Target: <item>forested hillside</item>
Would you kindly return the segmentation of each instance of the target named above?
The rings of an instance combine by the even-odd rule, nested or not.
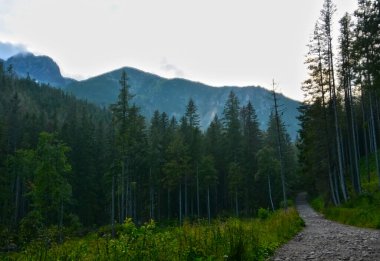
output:
[[[335,205],[340,205],[351,199],[364,195],[369,205],[379,206],[375,194],[378,193],[380,169],[378,149],[379,145],[380,115],[379,99],[380,75],[380,1],[358,0],[358,7],[353,15],[346,14],[339,20],[340,32],[339,36],[333,35],[333,26],[335,7],[331,0],[326,0],[319,19],[316,23],[314,33],[309,46],[309,51],[306,62],[309,70],[309,78],[304,82],[303,87],[306,99],[300,110],[301,114],[300,118],[301,126],[299,147],[300,153],[300,160],[305,184],[314,195],[321,195]],[[338,39],[338,46],[336,50],[331,39]],[[368,215],[369,208],[366,204],[366,210]]]
[[[119,93],[119,79],[123,70],[127,71],[131,92],[135,94],[134,102],[140,109],[141,114],[146,118],[151,118],[155,110],[164,111],[171,117],[180,118],[185,112],[186,104],[190,98],[196,100],[200,122],[201,130],[207,129],[215,114],[221,115],[230,90],[234,92],[241,102],[245,103],[249,101],[255,104],[256,112],[261,130],[265,130],[267,120],[270,114],[272,103],[272,96],[266,88],[252,86],[242,87],[229,86],[219,87],[214,87],[201,83],[179,78],[170,79],[129,67],[125,67],[84,80],[78,81],[62,76],[58,65],[49,56],[40,56],[29,53],[21,53],[8,58],[4,63],[5,68],[11,66],[18,77],[29,77],[37,82],[48,84],[53,87],[63,89],[69,93],[102,107],[107,107],[116,101]],[[285,108],[282,113],[286,128],[294,142],[299,126],[297,118],[299,102],[279,94],[279,102]]]
[[[151,119],[145,119],[140,113],[140,108],[135,107],[125,71],[120,76],[120,91],[118,100],[107,109],[101,109],[66,94],[60,90],[36,83],[28,78],[18,79],[10,68],[0,68],[0,171],[1,245],[5,246],[11,242],[27,242],[37,237],[57,232],[60,239],[68,233],[79,233],[94,226],[121,223],[129,216],[137,225],[152,218],[159,222],[175,221],[181,223],[186,219],[199,218],[211,219],[220,216],[255,216],[259,207],[278,209],[285,193],[290,196],[296,181],[296,160],[294,147],[280,117],[273,113],[268,119],[267,132],[260,131],[253,103],[248,102],[242,105],[234,93],[230,92],[222,115],[215,117],[205,132],[200,130],[196,101],[190,99],[185,109],[185,114],[178,118],[169,118],[165,112],[156,111]],[[282,147],[282,153],[278,154],[278,147]]]
[[[271,111],[273,102],[271,92],[264,88],[252,86],[242,87],[224,86],[226,87],[215,87],[200,83],[184,79],[168,79],[136,69],[128,67],[124,67],[86,80],[71,83],[65,89],[79,98],[85,99],[98,105],[107,107],[116,101],[119,91],[119,86],[118,81],[123,70],[127,72],[131,87],[131,91],[135,96],[134,101],[141,109],[141,113],[147,118],[151,118],[156,110],[165,111],[169,117],[174,116],[179,119],[185,112],[185,108],[188,101],[191,97],[195,101],[197,105],[201,129],[205,131],[210,124],[215,114],[221,115],[223,113],[224,105],[228,98],[229,93],[233,91],[240,101],[245,104],[250,101],[254,104],[258,119],[260,129],[265,131],[267,120]],[[296,117],[300,114],[297,109],[300,103],[282,95],[278,95],[280,103],[283,107],[282,113],[286,128],[294,142],[295,138],[299,129],[299,123]]]

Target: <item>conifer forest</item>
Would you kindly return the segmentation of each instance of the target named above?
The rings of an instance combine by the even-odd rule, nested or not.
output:
[[[264,130],[258,119],[254,102],[241,100],[231,91],[220,115],[215,113],[209,126],[201,126],[196,98],[189,99],[182,115],[170,115],[166,112],[156,110],[151,118],[144,117],[136,103],[127,72],[123,70],[119,78],[119,96],[111,105],[102,107],[78,98],[66,91],[17,74],[12,65],[7,66],[0,59],[0,259],[15,260],[267,260],[277,248],[292,238],[304,225],[293,205],[298,192],[307,191],[314,208],[322,212],[329,218],[354,225],[380,228],[380,156],[378,152],[380,137],[380,0],[359,0],[355,12],[336,19],[336,8],[332,0],[325,0],[311,36],[305,60],[308,76],[302,84],[304,98],[299,107],[299,129],[297,138],[293,140],[286,130],[287,124],[282,117],[285,110],[274,81],[269,98],[271,112]]]

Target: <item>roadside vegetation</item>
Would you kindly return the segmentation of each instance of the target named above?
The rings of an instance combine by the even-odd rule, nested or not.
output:
[[[315,198],[311,200],[311,204],[314,209],[321,213],[327,218],[344,224],[361,227],[369,228],[380,229],[380,192],[378,188],[378,179],[375,173],[375,158],[373,154],[368,163],[364,158],[360,163],[361,180],[362,188],[362,193],[358,195],[353,194],[351,198],[345,203],[339,206],[335,206],[327,201],[326,199],[321,196]]]
[[[183,226],[161,227],[151,221],[139,227],[135,226],[131,219],[127,219],[123,224],[116,227],[116,236],[113,240],[111,234],[110,226],[100,228],[97,233],[91,233],[84,237],[69,239],[62,244],[55,243],[53,238],[42,238],[34,240],[23,251],[6,256],[10,260],[264,260],[274,253],[275,249],[290,239],[303,228],[303,222],[294,208],[290,208],[286,211],[282,210],[271,212],[261,208],[257,219],[243,219],[229,218],[225,220],[218,219],[209,224],[207,220],[194,223],[185,222]]]

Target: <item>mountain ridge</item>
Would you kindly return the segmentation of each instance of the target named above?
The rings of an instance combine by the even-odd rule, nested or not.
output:
[[[131,93],[135,95],[133,101],[140,108],[142,113],[149,121],[155,110],[168,113],[169,117],[175,116],[178,120],[184,113],[188,101],[191,97],[197,106],[200,117],[200,124],[203,131],[207,128],[216,114],[222,119],[224,106],[230,91],[234,91],[239,99],[241,106],[246,105],[248,101],[251,101],[255,109],[261,129],[266,129],[268,120],[273,106],[273,99],[270,91],[260,86],[222,86],[216,87],[198,81],[194,81],[183,78],[167,78],[139,69],[126,66],[80,81],[63,77],[57,63],[51,58],[47,56],[39,56],[29,53],[14,55],[3,62],[6,67],[13,63],[14,70],[18,76],[23,77],[29,76],[39,82],[47,83],[54,87],[61,88],[77,97],[98,105],[102,107],[107,107],[116,101],[119,93],[119,80],[123,70],[127,71],[128,82],[131,87]],[[283,114],[283,120],[287,126],[288,131],[293,140],[295,139],[299,128],[298,123],[298,112],[299,102],[279,93],[279,102],[286,108]]]
[[[160,112],[165,112],[170,116],[175,116],[178,120],[184,113],[187,102],[191,98],[195,101],[201,118],[200,123],[203,129],[207,128],[216,113],[221,117],[229,92],[234,91],[240,101],[240,105],[246,105],[249,99],[255,107],[261,129],[266,129],[266,125],[269,117],[273,102],[271,92],[263,87],[259,86],[246,86],[242,87],[232,86],[227,86],[215,87],[203,83],[180,78],[166,78],[134,68],[125,66],[115,70],[90,78],[86,80],[69,84],[65,89],[76,96],[105,107],[116,101],[119,90],[119,81],[122,71],[125,70],[129,79],[128,83],[131,87],[131,93],[135,94],[133,101],[140,107],[143,114],[149,119],[157,108]],[[284,103],[286,110],[283,114],[284,121],[289,125],[288,130],[292,138],[295,139],[298,128],[298,121],[297,119],[299,102],[280,94],[279,93],[280,103]]]

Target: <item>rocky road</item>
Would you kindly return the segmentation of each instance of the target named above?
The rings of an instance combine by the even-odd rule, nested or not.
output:
[[[290,260],[338,260],[361,261],[369,260],[374,261],[380,261],[380,230],[375,230],[358,228],[341,224],[324,219],[321,215],[315,212],[308,204],[306,200],[306,194],[302,193],[298,197],[296,201],[298,211],[306,225],[305,229],[294,238],[278,250],[271,259],[275,261]]]

